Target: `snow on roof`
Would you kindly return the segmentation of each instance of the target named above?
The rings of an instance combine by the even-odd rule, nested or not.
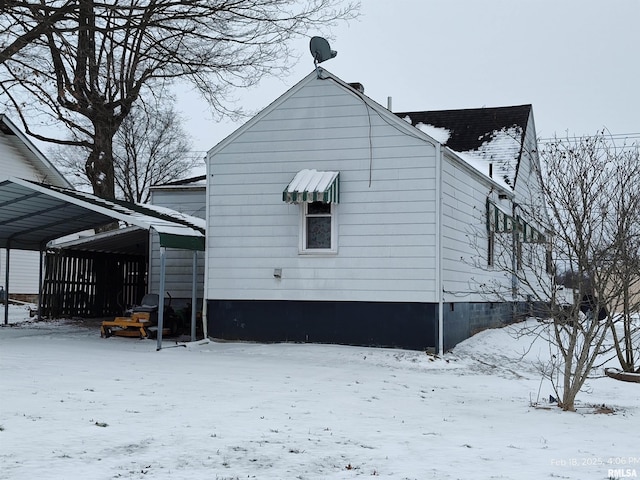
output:
[[[431,137],[435,140],[442,144],[446,144],[450,137],[451,132],[448,129],[431,125],[429,124],[419,123],[415,125],[417,128]]]
[[[493,179],[513,190],[525,135],[532,107],[528,105],[455,110],[403,112],[395,114],[440,142],[454,152],[462,159],[485,175],[489,176],[489,164],[493,164]],[[441,134],[440,129],[448,133],[447,139]]]
[[[298,172],[294,178],[287,187],[286,192],[302,192],[307,191],[324,192],[328,188],[338,175],[338,172],[326,171],[318,171],[314,169],[306,169]]]
[[[339,203],[339,186],[338,184],[339,172],[335,171],[318,171],[314,169],[305,169],[298,172],[287,186],[283,192],[283,201],[288,203],[311,202],[318,201],[328,203]]]
[[[475,150],[460,152],[455,152],[465,161],[485,175],[489,175],[490,169],[490,165],[492,165],[492,178],[510,189],[513,189],[518,163],[521,151],[520,139],[522,138],[522,129],[518,126],[508,128],[504,128],[499,131],[492,132],[479,148]]]
[[[170,216],[171,218],[201,229],[206,231],[206,220],[201,218],[186,214],[172,209],[151,204],[135,204],[146,209],[151,210],[163,215]]]
[[[151,186],[152,191],[153,190],[180,188],[203,187],[206,186],[206,175],[200,175],[184,179],[176,180],[162,184],[155,185]]]
[[[137,219],[139,226],[147,227],[152,224],[155,230],[164,233],[172,233],[170,227],[175,226],[180,229],[178,225],[171,225],[176,222],[182,224],[187,230],[181,229],[188,234],[198,235],[194,232],[190,232],[188,229],[206,231],[206,226],[205,221],[199,218],[184,214],[168,208],[155,206],[150,204],[136,204],[115,199],[107,199],[99,197],[87,192],[75,191],[64,191],[50,186],[50,189],[57,190],[72,196],[78,197],[96,205],[100,205],[111,210],[127,216],[129,222],[134,223]],[[166,232],[162,229],[169,228]]]

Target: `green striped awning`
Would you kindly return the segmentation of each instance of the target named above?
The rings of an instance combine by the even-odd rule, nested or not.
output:
[[[487,226],[487,230],[497,232],[509,232],[513,230],[514,226],[513,217],[499,207],[488,199],[487,200],[486,205],[487,213],[486,211]]]
[[[529,223],[519,216],[515,219],[500,207],[488,199],[486,204],[487,212],[486,210],[487,230],[500,233],[518,231],[521,235],[521,241],[528,243],[546,243],[546,236],[539,231]]]
[[[520,217],[518,217],[518,222],[519,230],[522,234],[522,241],[526,243],[545,243],[546,239],[545,235],[538,231],[537,229]]]
[[[298,172],[283,192],[283,201],[290,203],[314,202],[333,203],[339,203],[339,172],[329,171],[319,171],[312,169],[306,169]]]

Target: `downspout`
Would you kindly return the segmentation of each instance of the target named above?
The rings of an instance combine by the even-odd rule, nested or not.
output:
[[[442,148],[440,143],[436,142],[435,146],[436,196],[436,202],[435,206],[436,210],[436,230],[435,234],[436,250],[436,266],[435,270],[436,278],[435,286],[436,290],[436,299],[438,307],[438,339],[437,354],[444,354],[444,348],[443,293],[442,256]]]
[[[209,196],[211,191],[210,182],[211,175],[209,171],[210,170],[208,154],[205,158],[206,177],[205,196],[205,248],[204,253],[205,261],[204,270],[203,293],[202,315],[203,331],[204,339],[208,338],[207,300],[208,290],[208,279],[209,271],[208,267],[209,261],[209,254],[207,246],[207,235],[210,223],[210,200]]]
[[[197,250],[193,250],[192,255],[193,256],[192,263],[192,295],[191,318],[191,324],[190,341],[196,341],[196,318],[197,296]]]

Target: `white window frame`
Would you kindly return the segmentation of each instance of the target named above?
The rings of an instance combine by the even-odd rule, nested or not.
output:
[[[331,247],[323,249],[315,248],[307,248],[307,210],[309,202],[301,203],[300,213],[299,254],[304,255],[333,255],[337,254],[337,247],[338,243],[337,234],[337,205],[334,203],[330,203],[331,229]]]

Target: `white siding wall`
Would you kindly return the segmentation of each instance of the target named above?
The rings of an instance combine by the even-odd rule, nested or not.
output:
[[[209,212],[207,238],[208,272],[207,299],[262,299],[384,301],[434,301],[435,227],[435,148],[423,140],[408,135],[383,120],[354,93],[348,92],[331,81],[314,79],[282,102],[209,158]],[[304,168],[340,171],[340,203],[336,206],[338,231],[338,253],[334,255],[299,255],[300,206],[282,202],[282,192],[297,172]],[[274,268],[282,268],[282,280],[274,279]]]
[[[512,203],[508,200],[498,200],[497,195],[486,182],[482,182],[478,177],[468,175],[455,161],[445,158],[443,166],[443,285],[445,292],[444,298],[446,302],[502,301],[512,299],[513,239],[511,234],[496,234],[494,253],[494,266],[488,266],[488,243],[486,225],[486,200],[488,196],[506,212],[512,212]],[[521,215],[537,226],[543,223],[544,211],[540,185],[539,166],[536,150],[535,130],[532,114],[528,123],[523,154],[519,167],[515,191],[516,215]],[[549,287],[548,278],[545,273],[545,244],[524,243],[522,249],[524,266],[518,275],[518,300],[525,300],[532,292],[534,300],[544,300]],[[535,275],[530,267],[535,267]]]
[[[37,294],[38,290],[39,266],[39,253],[35,252],[19,250],[10,250],[10,278],[9,289],[11,294]],[[6,249],[0,249],[0,285],[5,286],[6,274],[5,270],[6,266]]]
[[[505,278],[504,273],[488,266],[488,245],[486,225],[486,199],[492,189],[487,182],[482,182],[477,176],[471,175],[454,161],[445,156],[442,175],[443,185],[443,244],[442,248],[443,260],[443,275],[444,301],[449,302],[473,302],[493,300],[497,301],[498,297],[490,294],[495,290],[495,282],[501,282],[503,288],[510,289],[510,278]],[[500,246],[497,241],[496,255]],[[510,211],[510,206],[505,204],[506,209]]]
[[[39,262],[39,252],[11,250],[10,255],[10,281],[9,286],[10,294],[36,294],[38,290]],[[42,177],[16,146],[17,136],[0,133],[0,174],[5,177],[16,177],[31,180],[41,181]],[[6,287],[5,283],[6,253],[5,249],[0,249],[0,285]]]
[[[193,252],[176,249],[167,249],[165,257],[166,261],[165,270],[165,289],[172,297],[190,299],[192,295],[192,272]],[[201,218],[205,218],[205,188],[160,189],[152,191],[151,203],[158,206],[167,207],[186,214]],[[154,231],[151,236],[150,251],[149,275],[150,281],[147,289],[151,292],[157,292],[159,288],[160,270],[160,256],[159,237]],[[203,252],[198,252],[197,277],[196,276],[198,298],[203,298],[204,272],[205,257]]]
[[[530,113],[521,163],[515,190],[518,205],[516,213],[526,218],[535,228],[544,233],[544,226],[548,226],[548,219],[541,185],[540,164],[537,149],[536,132],[532,113]],[[523,247],[523,280],[520,284],[519,289],[520,298],[524,300],[530,294],[535,301],[544,301],[549,299],[551,294],[551,277],[546,274],[546,244],[525,243]]]
[[[43,176],[25,157],[16,146],[17,137],[13,135],[6,135],[0,131],[0,166],[2,167],[0,174],[4,177],[16,177],[31,180],[41,181]]]

